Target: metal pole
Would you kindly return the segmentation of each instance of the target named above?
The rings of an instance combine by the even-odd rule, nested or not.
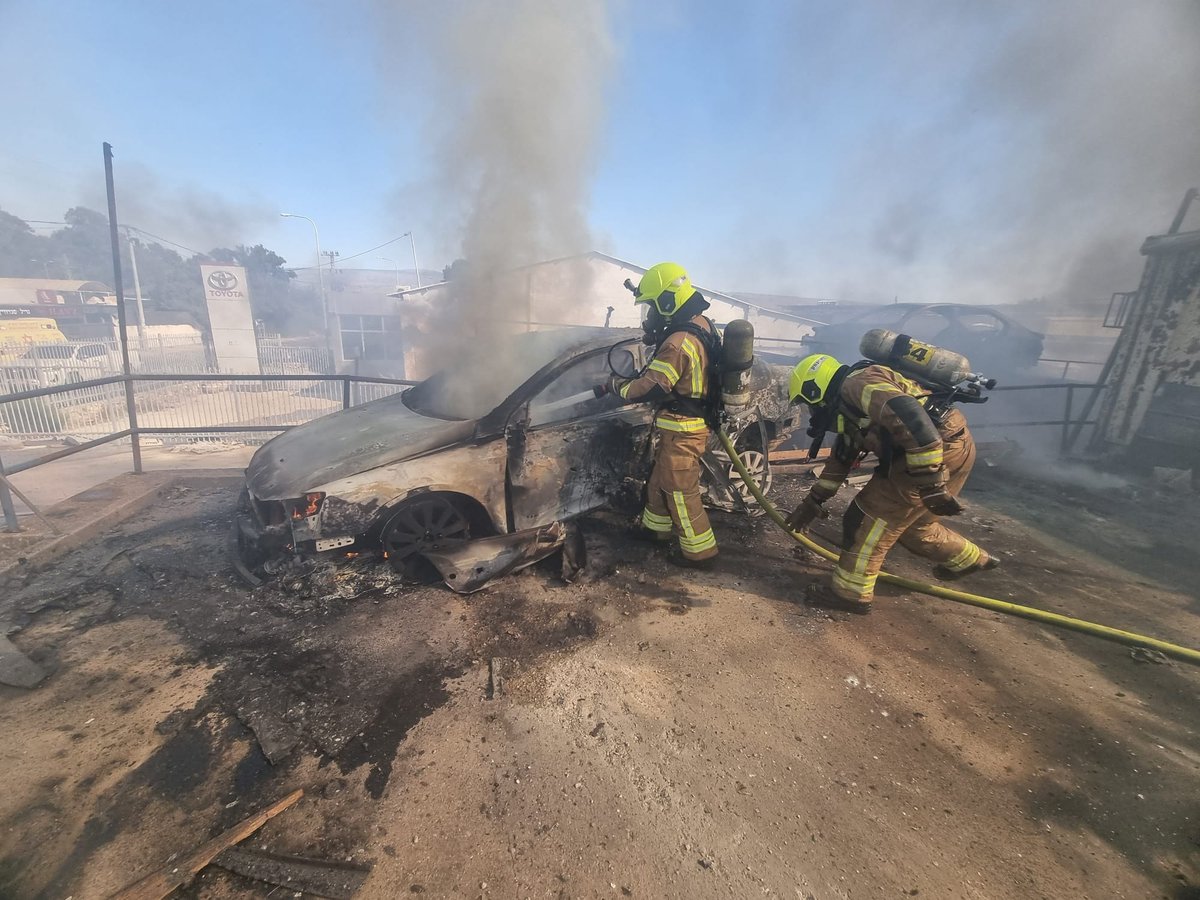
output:
[[[7,479],[3,477],[5,472],[1,458],[0,461],[0,509],[3,513],[6,530],[11,533],[16,533],[20,531],[19,523],[9,488]]]
[[[128,226],[126,226],[126,237],[129,245],[131,260],[131,268],[134,282],[137,316],[137,328],[140,348],[144,348],[145,342],[145,316],[135,249],[136,241],[130,236]]]
[[[121,349],[127,417],[129,422],[133,468],[134,474],[142,474],[142,463],[137,423],[135,399],[131,371],[123,288],[112,159],[112,145],[105,141],[103,149],[114,277],[114,289],[118,300],[117,307],[120,345]]]
[[[351,382],[349,378],[345,378],[343,381],[343,410],[351,408]]]
[[[319,241],[319,231],[316,222],[310,217],[298,214],[280,212],[281,217],[301,218],[306,220],[313,226],[316,254],[318,279],[322,302],[324,331],[332,364],[336,357],[331,331],[329,307],[327,294],[324,280],[322,262],[322,254]]]
[[[408,234],[410,240],[410,244],[414,261],[414,268],[416,273],[417,287],[421,289],[422,285],[421,278],[415,245],[415,241],[412,230]]]
[[[1068,385],[1066,389],[1066,400],[1060,447],[1060,455],[1066,456],[1069,450],[1070,444],[1070,427],[1072,423],[1073,395],[1074,389],[1073,385]]]

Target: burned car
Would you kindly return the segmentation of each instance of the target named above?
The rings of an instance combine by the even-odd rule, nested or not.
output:
[[[407,578],[426,580],[439,574],[455,589],[472,589],[496,567],[471,564],[484,556],[464,554],[463,548],[486,542],[488,560],[533,561],[534,549],[562,542],[561,524],[606,504],[649,472],[652,407],[624,404],[611,394],[596,398],[591,389],[615,372],[632,373],[648,361],[650,352],[635,329],[568,328],[522,334],[487,353],[466,357],[403,392],[323,417],[285,432],[260,447],[249,464],[233,533],[239,571],[253,579],[271,559],[332,553],[380,553]],[[767,464],[766,449],[788,410],[781,383],[764,365],[757,365],[751,386],[768,415],[750,409],[734,423],[741,453],[762,472]],[[722,460],[713,456],[710,473],[722,482]],[[722,488],[727,501],[732,489],[726,481]]]

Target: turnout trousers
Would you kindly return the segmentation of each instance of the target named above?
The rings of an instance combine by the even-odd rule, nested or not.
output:
[[[684,558],[698,560],[717,556],[717,543],[706,511],[701,502],[700,482],[701,472],[700,459],[707,447],[708,429],[687,432],[668,430],[660,426],[658,430],[659,441],[647,487],[647,497],[641,520],[645,528],[666,540],[674,532]]]
[[[842,552],[832,574],[832,588],[835,594],[847,599],[865,601],[873,600],[875,583],[887,555],[896,542],[915,554],[940,564],[950,571],[961,571],[979,562],[985,554],[978,546],[943,525],[942,520],[924,507],[900,457],[895,460],[885,475],[879,468],[848,509],[844,517]],[[975,461],[976,449],[969,431],[964,427],[960,433],[944,438],[943,459],[948,472],[948,489],[957,496],[967,480]]]

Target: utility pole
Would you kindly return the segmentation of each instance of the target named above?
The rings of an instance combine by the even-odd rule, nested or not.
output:
[[[415,244],[415,239],[411,230],[407,233],[410,240],[410,244],[414,261],[414,268],[416,273],[417,287],[420,288],[422,287],[421,277]]]
[[[299,214],[281,212],[280,217],[297,218],[303,218],[313,226],[314,238],[317,253],[316,257],[318,280],[321,295],[323,318],[323,325],[327,347],[330,358],[330,365],[336,367],[337,354],[333,329],[335,324],[331,318],[329,309],[328,296],[325,285],[321,258],[323,254],[320,247],[319,232],[316,222],[312,218]]]
[[[140,347],[145,350],[145,316],[135,249],[137,242],[131,235],[128,227],[124,225],[131,258],[131,267],[134,283],[137,317],[137,329]],[[121,298],[121,303],[124,304],[124,298]]]
[[[128,342],[124,301],[114,181],[112,145],[104,141],[103,146],[110,239],[113,260],[114,288],[118,300],[117,309],[123,380],[131,442],[132,458],[134,474],[142,474],[141,452]]]

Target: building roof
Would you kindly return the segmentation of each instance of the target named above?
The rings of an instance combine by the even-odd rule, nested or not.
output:
[[[695,288],[707,297],[721,300],[729,304],[742,308],[748,315],[751,310],[777,318],[786,319],[805,324],[825,324],[818,321],[755,303],[696,284]],[[598,259],[638,273],[645,274],[647,267],[594,250],[586,253],[552,259],[516,267],[509,271],[517,272],[531,268],[578,259]],[[390,293],[389,297],[405,299],[421,296],[434,289],[444,286],[447,282],[443,281],[431,285]]]
[[[101,282],[86,280],[35,278],[18,278],[0,277],[0,289],[7,290],[47,290],[61,292],[112,293],[112,289]]]
[[[58,302],[47,295],[78,294],[82,300],[84,295],[94,296],[112,294],[112,289],[99,281],[92,281],[34,278],[0,278],[0,306],[18,306],[43,304],[47,302]]]

